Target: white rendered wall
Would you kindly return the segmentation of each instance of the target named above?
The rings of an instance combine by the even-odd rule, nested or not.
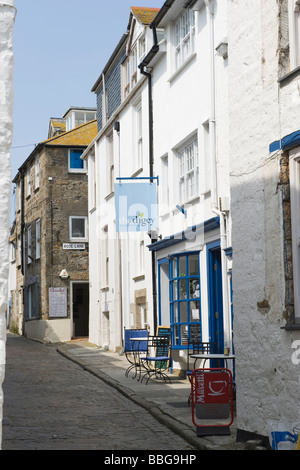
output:
[[[5,361],[6,325],[5,314],[7,310],[8,288],[9,256],[8,238],[9,234],[9,213],[11,182],[10,149],[12,139],[13,125],[13,72],[14,68],[13,47],[13,31],[15,15],[14,0],[7,0],[3,3],[0,3],[0,68],[1,72],[0,83],[0,157],[1,161],[0,184],[1,199],[0,214],[0,225],[1,229],[0,234],[0,419],[1,423],[0,430],[0,447],[2,442],[2,426],[3,396],[2,385],[5,374]]]
[[[269,161],[269,144],[283,136],[299,128],[299,95],[289,102],[289,110],[285,107],[286,116],[281,118],[284,123],[284,134],[280,130],[278,92],[278,7],[277,2],[263,2],[259,0],[240,0],[229,3],[229,61],[230,157],[233,264],[233,286],[234,330],[236,362],[237,410],[237,426],[241,430],[269,436],[269,421],[300,423],[298,392],[299,386],[299,368],[292,360],[292,340],[299,339],[299,332],[290,333],[280,328],[284,325],[285,296],[283,252],[283,231],[281,197],[281,189],[279,185],[279,154]],[[285,90],[286,102],[287,106],[289,92]]]

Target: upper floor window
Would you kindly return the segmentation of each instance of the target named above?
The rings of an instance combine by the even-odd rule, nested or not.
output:
[[[31,226],[29,226],[27,230],[27,262],[29,265],[32,261],[32,251],[31,247],[32,241],[32,235]]]
[[[195,22],[194,11],[187,9],[175,24],[175,69],[177,70],[187,59],[194,51]]]
[[[290,40],[290,56],[291,70],[299,66],[300,66],[300,0],[289,0],[289,18]]]
[[[84,173],[86,172],[86,161],[81,159],[81,156],[83,152],[83,150],[73,149],[69,149],[68,160],[68,168],[69,172]]]
[[[180,148],[177,154],[178,159],[179,171],[179,194],[180,202],[183,203],[187,202],[197,195],[198,191],[198,143],[196,138],[193,141],[187,144]]]
[[[70,241],[78,242],[82,242],[87,241],[87,217],[85,216],[70,216],[69,221],[69,225]]]

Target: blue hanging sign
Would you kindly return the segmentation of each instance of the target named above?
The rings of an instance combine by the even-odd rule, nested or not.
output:
[[[136,232],[145,231],[149,232],[158,229],[158,215],[157,192],[157,187],[156,183],[120,183],[122,182],[114,184],[115,194],[116,222],[116,228],[117,232]]]

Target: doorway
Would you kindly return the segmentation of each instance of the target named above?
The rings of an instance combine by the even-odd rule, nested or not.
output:
[[[72,301],[73,323],[73,337],[89,337],[89,282],[72,282]]]
[[[209,304],[209,327],[210,341],[216,343],[219,352],[222,353],[224,349],[223,301],[222,288],[222,278],[221,251],[219,242],[208,245],[208,296]]]

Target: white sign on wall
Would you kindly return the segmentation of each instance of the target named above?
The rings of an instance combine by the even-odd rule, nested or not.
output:
[[[49,289],[49,317],[63,318],[67,317],[67,288],[63,287],[56,288],[52,287],[50,288]]]
[[[64,243],[63,245],[63,249],[66,250],[84,250],[86,248],[86,244],[84,243]]]

